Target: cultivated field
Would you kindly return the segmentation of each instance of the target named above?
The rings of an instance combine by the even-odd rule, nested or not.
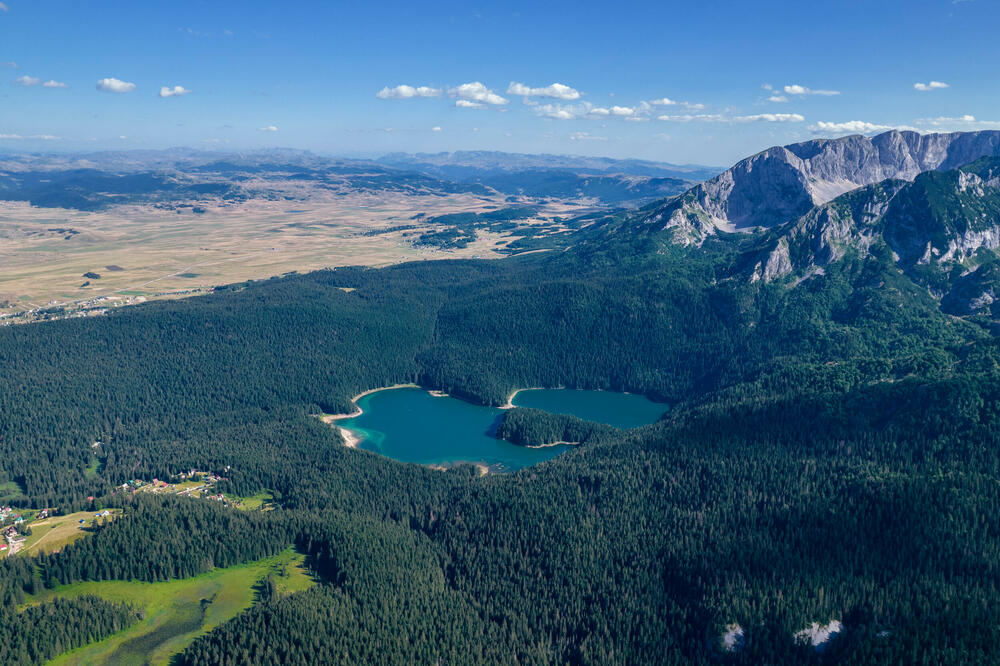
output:
[[[353,193],[318,202],[252,201],[238,205],[207,207],[201,212],[164,210],[149,206],[125,206],[98,213],[64,209],[35,208],[21,202],[0,202],[0,314],[75,303],[109,296],[108,307],[142,298],[176,297],[222,284],[345,265],[384,265],[418,259],[496,256],[494,250],[512,237],[482,232],[478,241],[458,251],[413,246],[408,237],[430,227],[413,217],[422,212],[428,217],[457,212],[478,212],[508,205],[503,199],[461,194],[445,196]],[[569,215],[586,208],[583,204],[548,204],[543,208],[546,215]],[[381,234],[369,232],[412,224],[418,228]]]
[[[55,597],[72,598],[87,594],[99,596],[110,601],[130,604],[144,611],[144,618],[129,628],[101,641],[78,648],[53,660],[50,664],[168,664],[171,658],[198,636],[239,614],[254,603],[257,585],[270,573],[276,582],[279,594],[289,594],[306,589],[315,584],[302,565],[303,557],[290,549],[278,555],[248,564],[222,569],[215,569],[193,578],[156,583],[129,581],[82,582],[56,588],[28,598],[27,604],[38,603]]]

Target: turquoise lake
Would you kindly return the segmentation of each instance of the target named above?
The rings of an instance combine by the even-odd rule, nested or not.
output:
[[[485,464],[495,471],[513,471],[551,459],[572,447],[563,445],[540,448],[521,447],[496,439],[493,434],[505,410],[477,405],[450,397],[436,397],[421,388],[401,388],[374,392],[357,401],[363,415],[337,423],[362,437],[359,447],[403,462],[447,465],[464,462]],[[547,389],[534,389],[519,392],[513,401],[514,406],[532,407],[627,428],[652,423],[667,409],[666,405],[651,402],[643,396],[608,392]]]

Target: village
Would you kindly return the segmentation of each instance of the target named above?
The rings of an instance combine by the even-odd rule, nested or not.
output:
[[[144,492],[158,494],[169,494],[206,499],[220,502],[224,505],[232,505],[237,503],[236,498],[226,498],[223,493],[215,492],[214,486],[219,482],[227,479],[210,472],[192,469],[177,475],[180,481],[170,482],[155,478],[148,482],[140,479],[133,479],[123,483],[114,490],[112,494],[130,494]]]
[[[101,316],[107,314],[110,309],[144,302],[148,299],[144,296],[122,296],[114,294],[109,294],[78,301],[61,301],[51,300],[45,305],[39,305],[31,302],[14,304],[23,309],[4,312],[0,310],[0,326],[15,324],[73,318]]]

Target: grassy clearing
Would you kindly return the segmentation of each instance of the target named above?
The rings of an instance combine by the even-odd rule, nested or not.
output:
[[[237,509],[250,511],[259,510],[266,510],[273,508],[274,496],[268,491],[263,491],[252,496],[242,497],[233,495],[227,496],[234,504]]]
[[[96,511],[84,511],[71,514],[57,516],[30,523],[32,534],[26,538],[24,547],[19,553],[33,555],[56,552],[71,543],[88,535],[93,529]],[[114,509],[109,516],[102,518],[106,521],[112,520],[122,513],[120,509]]]
[[[84,472],[85,478],[91,479],[96,477],[99,470],[100,460],[95,456],[92,461],[90,465],[86,468]]]
[[[2,504],[8,500],[21,497],[23,496],[23,489],[14,481],[8,481],[0,484],[0,504]]]
[[[50,664],[73,665],[95,664],[166,664],[196,638],[252,606],[257,594],[256,587],[268,574],[272,575],[279,593],[283,595],[303,590],[315,584],[303,566],[303,556],[289,549],[273,557],[225,569],[215,569],[193,578],[156,583],[129,581],[84,582],[63,586],[28,597],[27,604],[39,603],[56,597],[69,598],[92,594],[113,602],[126,603],[143,610],[144,618],[131,627],[101,641],[75,649],[53,660]]]

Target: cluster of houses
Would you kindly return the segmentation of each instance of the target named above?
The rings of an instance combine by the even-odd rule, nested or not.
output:
[[[147,299],[143,296],[136,296],[125,298],[115,295],[108,295],[75,302],[65,302],[49,301],[47,305],[41,306],[29,303],[32,307],[13,312],[6,312],[0,313],[0,326],[22,323],[27,323],[46,320],[101,316],[107,314],[109,309],[137,303],[144,303]]]
[[[205,472],[198,470],[192,469],[187,472],[181,472],[178,476],[182,481],[184,480],[200,478],[210,485],[226,479],[209,472]]]
[[[182,472],[177,475],[181,482],[189,481],[201,482],[201,485],[179,488],[176,484],[155,478],[151,482],[135,479],[122,483],[119,490],[123,493],[134,493],[139,491],[158,492],[173,492],[179,495],[207,498],[212,500],[226,502],[222,494],[209,493],[210,489],[217,483],[227,479],[210,472],[192,469],[186,472]]]
[[[2,531],[4,541],[0,545],[0,551],[9,555],[18,551],[25,542],[25,537],[21,535],[15,525],[10,525]]]

